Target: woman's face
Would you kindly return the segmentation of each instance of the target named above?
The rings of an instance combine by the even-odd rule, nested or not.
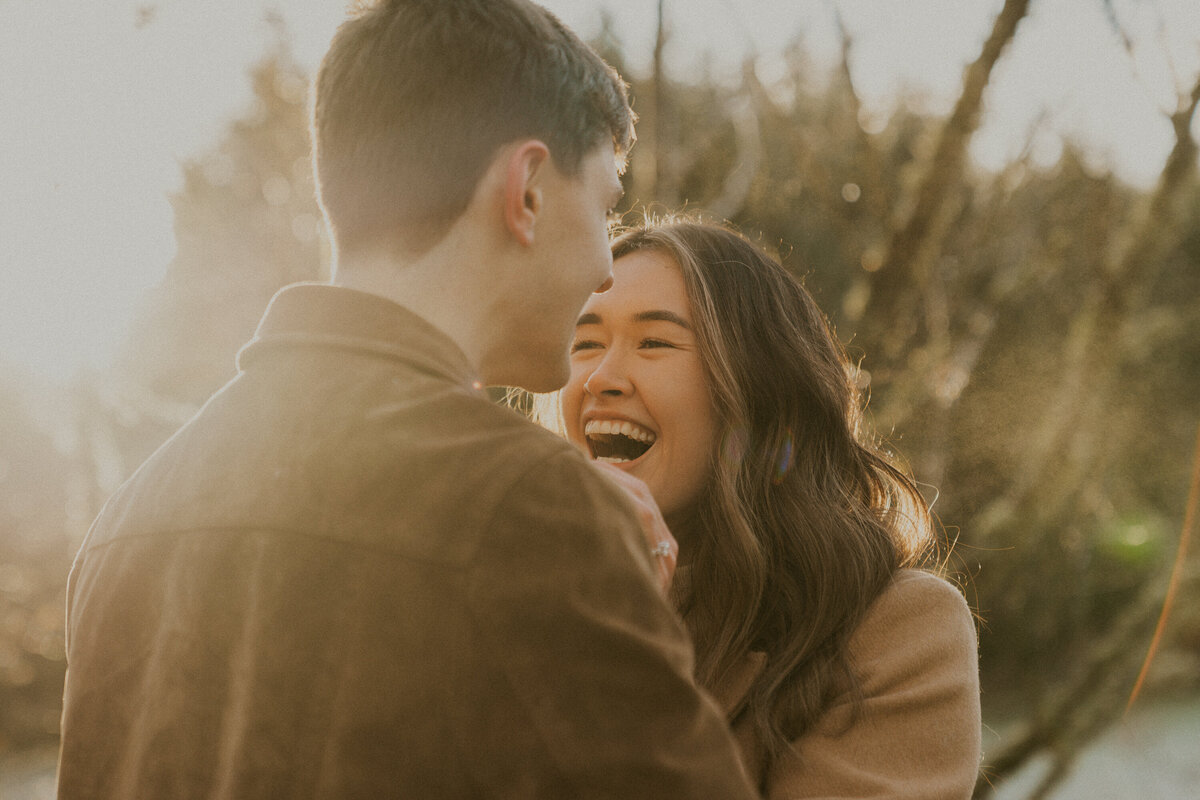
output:
[[[670,255],[643,249],[617,259],[613,266],[613,285],[608,291],[591,296],[580,316],[571,350],[571,375],[561,397],[568,438],[594,458],[613,463],[646,482],[668,522],[685,519],[709,481],[717,436],[717,423],[700,355],[683,277]]]

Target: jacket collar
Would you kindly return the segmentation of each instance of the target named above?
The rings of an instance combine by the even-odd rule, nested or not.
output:
[[[425,372],[443,377],[476,392],[482,392],[483,386],[464,353],[448,336],[407,308],[374,294],[327,284],[305,283],[284,287],[272,298],[254,336],[238,354],[238,369],[244,371],[267,352],[282,348],[320,346],[376,356],[401,362]]]

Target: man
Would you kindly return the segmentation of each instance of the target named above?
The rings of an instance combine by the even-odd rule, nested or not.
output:
[[[720,712],[692,684],[690,646],[655,585],[643,525],[655,540],[670,538],[642,486],[636,503],[565,443],[488,401],[481,387],[495,383],[554,390],[568,377],[567,346],[580,305],[610,278],[605,216],[619,197],[618,164],[632,142],[632,118],[620,79],[546,11],[524,0],[392,0],[365,11],[339,28],[316,81],[313,126],[318,191],[335,244],[335,285],[299,285],[278,294],[239,359],[239,375],[137,472],[106,505],[80,551],[68,587],[68,659],[58,791],[62,798],[751,797]]]

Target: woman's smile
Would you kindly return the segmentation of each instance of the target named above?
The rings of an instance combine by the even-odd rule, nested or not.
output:
[[[584,423],[583,429],[590,455],[597,460],[616,464],[635,463],[652,448],[657,438],[655,433],[633,422],[613,419],[593,419]]]
[[[690,512],[710,480],[717,426],[682,273],[669,255],[649,249],[622,256],[613,264],[613,286],[607,292],[592,294],[579,319],[571,352],[571,377],[563,392],[563,414],[569,439],[596,460],[612,463],[645,481],[667,519]]]

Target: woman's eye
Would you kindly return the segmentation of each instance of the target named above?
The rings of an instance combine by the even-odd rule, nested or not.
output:
[[[663,340],[653,339],[644,339],[640,345],[644,348],[674,348],[675,346],[669,342]]]
[[[601,346],[599,342],[591,340],[582,340],[574,342],[571,346],[570,351],[572,353],[578,352],[583,350],[596,349]]]

